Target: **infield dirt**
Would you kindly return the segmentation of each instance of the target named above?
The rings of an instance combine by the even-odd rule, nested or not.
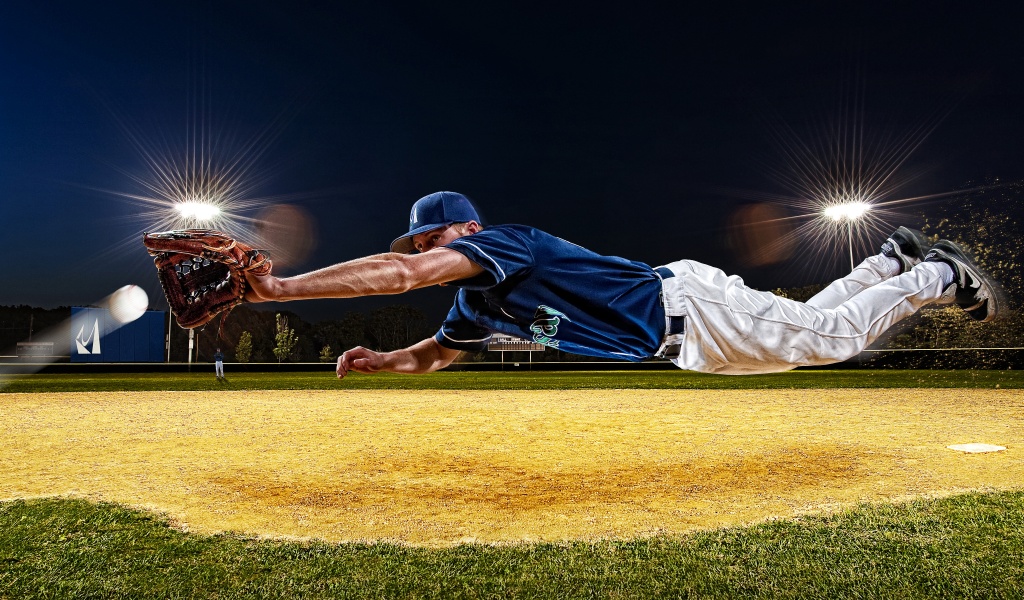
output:
[[[384,540],[431,546],[476,542],[588,540],[683,532],[832,510],[864,502],[891,501],[977,489],[1017,489],[1024,486],[1024,390],[876,389],[868,390],[803,390],[371,391],[161,392],[0,394],[0,499],[73,494],[166,513],[179,527],[203,533],[229,531],[258,536],[353,541]],[[946,448],[949,444],[983,442],[1006,446],[1006,452],[967,455]]]

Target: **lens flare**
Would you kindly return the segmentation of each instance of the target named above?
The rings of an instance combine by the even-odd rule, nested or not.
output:
[[[905,126],[893,127],[894,118],[885,127],[873,127],[866,123],[863,88],[858,87],[840,91],[839,109],[836,114],[808,119],[809,128],[799,130],[780,118],[766,119],[773,149],[761,162],[762,169],[782,190],[770,193],[741,190],[720,190],[727,197],[777,206],[787,216],[771,215],[770,224],[786,224],[786,238],[774,242],[781,247],[800,246],[802,261],[795,267],[807,274],[832,276],[848,267],[847,254],[853,262],[878,252],[880,245],[898,225],[914,225],[926,204],[979,189],[961,189],[923,195],[906,193],[907,188],[922,181],[928,171],[911,166],[910,159],[952,110],[952,104],[934,111],[917,108],[903,120]],[[758,224],[744,221],[744,229],[750,229]]]
[[[274,240],[264,239],[260,211],[273,205],[323,197],[323,192],[307,192],[267,195],[264,191],[281,170],[268,160],[270,148],[290,120],[289,111],[283,111],[261,128],[250,134],[214,126],[217,121],[203,95],[199,100],[190,101],[186,117],[180,125],[164,130],[147,130],[125,115],[111,109],[111,115],[140,162],[133,167],[113,166],[124,178],[121,188],[91,188],[96,191],[118,198],[131,205],[121,218],[138,224],[138,229],[128,237],[106,248],[106,253],[116,253],[137,245],[142,233],[192,228],[219,230],[275,254]]]

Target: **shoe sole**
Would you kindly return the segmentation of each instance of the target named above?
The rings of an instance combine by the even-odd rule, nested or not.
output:
[[[982,322],[989,322],[996,318],[999,314],[1002,303],[1001,297],[1003,293],[1001,285],[978,266],[972,256],[955,243],[948,240],[941,240],[932,247],[932,251],[940,252],[948,258],[959,263],[972,273],[972,277],[976,278],[981,283],[980,292],[987,290],[987,297],[982,305],[971,309],[963,308],[972,319]]]

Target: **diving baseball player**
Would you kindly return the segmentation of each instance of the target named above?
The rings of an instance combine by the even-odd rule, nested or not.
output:
[[[927,240],[918,232],[901,227],[882,245],[881,253],[867,259],[805,304],[747,287],[740,278],[693,260],[682,260],[654,268],[640,262],[598,254],[537,229],[521,225],[482,226],[476,209],[464,195],[441,191],[419,199],[412,207],[408,232],[392,242],[391,252],[357,259],[289,278],[248,274],[250,301],[346,298],[403,292],[436,284],[458,288],[453,306],[437,334],[408,348],[382,353],[357,346],[341,355],[336,364],[339,379],[353,372],[427,373],[449,365],[461,351],[482,351],[492,333],[504,333],[576,354],[636,361],[665,356],[680,368],[709,373],[748,374],[784,371],[798,366],[821,365],[843,361],[858,354],[889,327],[930,303],[956,303],[977,321],[989,321],[999,314],[997,283],[988,278],[956,244],[943,240],[927,249]]]

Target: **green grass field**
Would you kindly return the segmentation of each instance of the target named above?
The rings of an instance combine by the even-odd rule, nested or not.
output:
[[[591,371],[477,372],[455,371],[416,376],[384,373],[370,376],[355,374],[339,381],[331,371],[268,373],[228,373],[227,383],[217,382],[211,370],[200,373],[125,373],[37,374],[0,380],[0,392],[170,391],[311,389],[378,389],[483,390],[498,389],[521,390],[570,389],[825,389],[848,388],[985,388],[1024,389],[1024,371],[975,370],[971,371],[884,370],[801,370],[769,375],[733,376],[707,375],[676,370],[658,371]]]
[[[177,531],[160,515],[74,498],[51,498],[0,502],[0,598],[551,598],[745,597],[802,598],[1024,598],[1024,489],[861,506],[834,514],[773,521],[752,526],[632,540],[496,546],[469,544],[439,550],[387,544],[335,544],[254,539],[232,534],[207,536]],[[1015,371],[801,371],[760,377],[714,377],[675,372],[627,372],[441,373],[426,377],[356,376],[339,382],[328,373],[235,374],[227,384],[218,384],[210,374],[158,374],[36,375],[8,380],[3,392],[194,390],[220,389],[700,389],[879,388],[896,387],[1021,389],[1024,377]]]

